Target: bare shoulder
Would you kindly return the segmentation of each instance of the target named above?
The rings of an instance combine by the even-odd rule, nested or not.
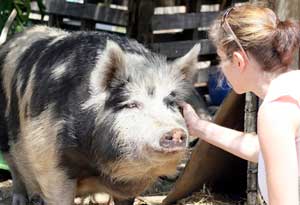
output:
[[[259,110],[258,115],[258,125],[263,127],[267,126],[268,127],[272,127],[272,129],[282,129],[283,127],[287,127],[295,129],[298,129],[300,126],[300,107],[298,101],[293,98],[294,97],[287,96],[283,96],[271,102],[263,103]]]

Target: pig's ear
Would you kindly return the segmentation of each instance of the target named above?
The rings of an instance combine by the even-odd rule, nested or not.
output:
[[[200,44],[196,44],[187,54],[182,57],[176,59],[173,64],[176,68],[177,70],[178,68],[183,75],[184,77],[184,79],[190,80],[193,76],[194,72],[195,73],[198,61],[198,56],[200,52],[201,47]]]
[[[106,89],[111,86],[110,85],[113,79],[118,75],[125,71],[125,55],[123,51],[118,44],[113,41],[109,40],[107,40],[106,47],[104,51],[102,56],[104,64],[104,71],[102,81],[102,85],[104,89]]]

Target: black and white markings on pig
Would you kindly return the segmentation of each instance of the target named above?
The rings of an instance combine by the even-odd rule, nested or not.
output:
[[[118,132],[111,128],[114,120],[114,115],[111,113],[107,114],[104,121],[100,125],[96,127],[95,124],[96,113],[91,110],[86,112],[74,112],[74,119],[68,121],[74,122],[74,124],[66,123],[61,131],[60,135],[75,136],[73,137],[58,137],[60,140],[61,149],[65,150],[61,154],[60,166],[67,172],[69,178],[73,178],[89,176],[95,176],[103,173],[98,173],[99,167],[93,166],[110,162],[117,161],[122,154],[120,150],[120,146],[115,141],[118,137]],[[96,136],[98,137],[91,137]]]
[[[97,51],[97,39],[92,36],[88,36],[84,38],[77,36],[68,36],[70,37],[65,37],[63,41],[58,41],[49,46],[44,52],[36,64],[35,79],[32,98],[31,111],[32,116],[37,116],[50,104],[54,104],[54,111],[58,118],[63,114],[63,110],[75,101],[80,101],[79,97],[84,97],[88,92],[88,87],[87,80],[89,71],[94,67],[96,61]],[[59,65],[63,70],[58,78],[54,76],[53,72]],[[85,47],[81,47],[83,43],[89,44]]]
[[[127,101],[129,98],[129,94],[125,87],[128,82],[122,81],[120,81],[116,83],[116,86],[110,88],[110,93],[108,98],[106,102],[105,101],[104,109],[109,110],[107,109],[112,109],[114,113],[116,113],[124,108],[123,102]]]
[[[11,101],[9,106],[9,110],[13,111],[8,116],[7,118],[8,126],[13,129],[8,130],[10,132],[9,136],[11,136],[11,139],[15,141],[17,138],[19,131],[20,127],[19,110],[19,99],[17,95],[17,87],[21,87],[21,95],[23,95],[24,91],[29,79],[31,71],[33,68],[37,58],[45,49],[49,42],[51,42],[52,38],[48,38],[50,39],[44,39],[33,43],[24,53],[20,58],[19,64],[16,67],[16,72],[12,79],[12,87],[10,95],[11,97]],[[20,75],[20,82],[18,82],[18,78]]]
[[[97,58],[97,52],[104,49],[107,39],[112,39],[121,45],[123,45],[122,49],[127,50],[133,53],[140,53],[145,55],[147,51],[132,48],[129,41],[119,37],[113,36],[107,33],[95,34],[97,33],[84,33],[80,33],[71,35],[66,37],[62,40],[56,42],[45,48],[37,61],[35,60],[32,62],[36,62],[35,79],[35,84],[32,98],[31,111],[33,116],[37,116],[46,108],[48,104],[54,103],[56,113],[61,113],[61,109],[68,105],[67,99],[79,101],[87,99],[75,99],[71,97],[72,95],[77,96],[75,92],[81,93],[80,96],[84,93],[88,93],[88,78],[90,73],[95,66]],[[65,72],[57,79],[53,79],[53,69],[60,65],[65,65]],[[28,50],[36,50],[35,56],[39,56],[39,49],[40,43],[38,42],[32,45]],[[23,72],[27,72],[24,76],[25,80],[24,85],[26,81],[30,68]],[[28,55],[25,53],[24,58]],[[23,64],[21,60],[19,64]]]
[[[16,70],[16,75],[15,75],[13,80],[14,84],[13,86],[14,90],[16,90],[17,82],[17,77],[20,76],[22,80],[19,85],[21,89],[20,91],[22,96],[24,95],[24,92],[30,76],[30,74],[33,68],[36,63],[39,56],[46,50],[47,46],[53,39],[54,38],[49,38],[45,39],[39,40],[35,42],[27,49],[26,50],[20,58],[19,64],[17,65]]]

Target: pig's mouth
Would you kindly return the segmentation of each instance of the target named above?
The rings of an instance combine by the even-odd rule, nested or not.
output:
[[[156,147],[146,146],[146,151],[150,153],[161,155],[168,155],[183,154],[185,151],[186,153],[187,148],[185,147],[169,147],[171,148]]]

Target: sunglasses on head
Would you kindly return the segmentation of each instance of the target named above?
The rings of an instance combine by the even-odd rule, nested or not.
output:
[[[230,26],[227,20],[227,18],[231,11],[234,10],[234,7],[230,7],[232,8],[227,9],[224,13],[221,20],[221,25],[224,30],[227,34],[231,35],[241,51],[246,57],[248,60],[248,57],[246,51],[245,51],[237,37]]]

